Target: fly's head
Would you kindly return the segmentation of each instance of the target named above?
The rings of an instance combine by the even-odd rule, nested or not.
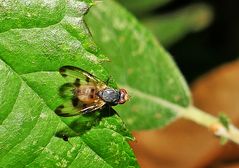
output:
[[[123,104],[127,101],[129,100],[129,96],[126,90],[124,89],[119,89],[119,99],[118,104]]]

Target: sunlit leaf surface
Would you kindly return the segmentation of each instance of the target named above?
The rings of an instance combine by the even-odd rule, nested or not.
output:
[[[100,63],[108,59],[101,54],[99,50],[93,42],[84,23],[83,18],[92,2],[88,1],[87,2],[71,0],[69,1],[55,1],[32,0],[28,1],[0,1],[0,94],[0,109],[1,113],[0,140],[1,144],[0,163],[0,167],[98,167],[139,167],[132,151],[127,142],[132,137],[119,117],[113,111],[111,115],[107,115],[107,108],[104,115],[97,112],[90,115],[70,118],[61,118],[54,113],[54,109],[62,103],[63,101],[59,95],[59,88],[67,81],[59,74],[58,69],[62,66],[69,65],[79,67],[93,74],[102,80],[108,79],[109,75]],[[70,137],[68,142],[57,136],[63,131],[68,134],[77,133],[78,136]],[[110,85],[115,87],[115,83],[111,80]]]

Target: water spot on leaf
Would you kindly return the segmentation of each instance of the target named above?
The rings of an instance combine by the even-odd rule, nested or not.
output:
[[[175,95],[174,98],[175,101],[178,102],[181,100],[181,96],[179,95]]]
[[[60,167],[64,168],[68,166],[67,165],[68,161],[64,159],[60,160],[62,161],[56,163],[57,166]]]
[[[134,70],[132,69],[134,68],[128,68],[127,70],[127,74],[130,75],[132,74]]]
[[[101,37],[102,42],[106,42],[104,43],[110,42],[111,37],[110,36],[107,30],[108,29],[104,29],[104,27],[101,31],[103,32],[101,33],[105,35]]]
[[[37,144],[37,141],[35,139],[32,144],[35,145]]]
[[[161,119],[162,115],[161,116],[160,112],[157,113],[153,116],[157,119]]]
[[[125,29],[128,25],[129,24],[125,21],[118,18],[114,18],[113,21],[113,25],[114,29],[119,30],[117,31],[121,31]]]
[[[132,125],[134,122],[133,118],[128,118],[127,121],[128,124]]]
[[[72,157],[72,153],[76,150],[76,146],[73,145],[71,149],[68,151],[67,152],[67,157],[71,158]]]
[[[40,118],[45,119],[47,118],[47,114],[45,113],[41,113],[40,116]]]
[[[88,54],[90,55],[86,55],[87,59],[95,63],[98,63],[98,58],[96,56],[92,55]]]
[[[131,111],[134,112],[138,112],[139,108],[137,105],[133,105],[131,108]]]
[[[171,77],[168,81],[168,85],[172,85],[174,82],[174,81]]]

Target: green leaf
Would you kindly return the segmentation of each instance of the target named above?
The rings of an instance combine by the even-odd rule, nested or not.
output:
[[[202,3],[200,4],[193,4],[191,5],[170,13],[168,14],[161,15],[157,16],[148,17],[142,20],[143,24],[152,31],[159,40],[164,46],[169,46],[186,36],[188,34],[192,32],[196,32],[201,30],[207,27],[211,22],[213,17],[212,10],[208,5]]]
[[[217,118],[202,111],[194,107],[191,102],[190,92],[182,76],[170,56],[160,45],[150,32],[140,25],[135,18],[119,5],[113,1],[109,0],[105,0],[99,5],[92,9],[87,17],[87,22],[92,31],[97,44],[103,49],[103,53],[107,54],[111,59],[113,64],[104,64],[120,83],[122,87],[126,88],[132,96],[131,101],[125,105],[116,107],[131,129],[137,130],[159,128],[164,126],[174,120],[180,117],[193,121],[210,129],[217,126],[213,133],[218,136],[227,138],[239,144],[239,130],[230,123],[228,130],[219,122]]]
[[[150,32],[143,27],[135,18],[119,5],[113,1],[106,0],[92,8],[85,18],[87,22],[95,40],[102,50],[112,61],[110,64],[104,64],[117,80],[119,82],[120,86],[127,89],[132,97],[130,101],[123,106],[115,107],[129,127],[133,130],[139,130],[157,128],[162,127],[179,117],[175,109],[177,106],[188,107],[190,104],[190,94],[187,86],[183,78],[171,57],[160,45]]]
[[[0,22],[1,26],[0,31],[0,109],[1,113],[0,140],[1,144],[0,163],[0,167],[139,167],[131,149],[127,142],[132,137],[119,116],[113,111],[109,109],[101,113],[97,112],[86,116],[80,116],[69,118],[61,118],[54,113],[55,108],[61,104],[64,100],[59,96],[59,88],[67,81],[59,74],[58,69],[62,66],[69,65],[79,67],[87,71],[96,76],[103,81],[109,78],[107,71],[102,67],[101,62],[107,59],[95,45],[84,22],[83,17],[87,11],[92,2],[70,1],[36,1],[32,0],[27,2],[19,1],[0,1]],[[75,137],[69,137],[69,143],[58,137],[60,133],[75,134]],[[115,82],[111,80],[109,85],[116,86]]]

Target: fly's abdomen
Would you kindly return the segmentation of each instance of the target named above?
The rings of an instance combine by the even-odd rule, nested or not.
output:
[[[77,98],[78,96],[79,101],[83,102],[84,103],[89,104],[95,102],[98,97],[96,94],[96,88],[94,86],[90,86],[84,85],[82,87],[81,85],[78,89],[77,87],[76,94]]]

